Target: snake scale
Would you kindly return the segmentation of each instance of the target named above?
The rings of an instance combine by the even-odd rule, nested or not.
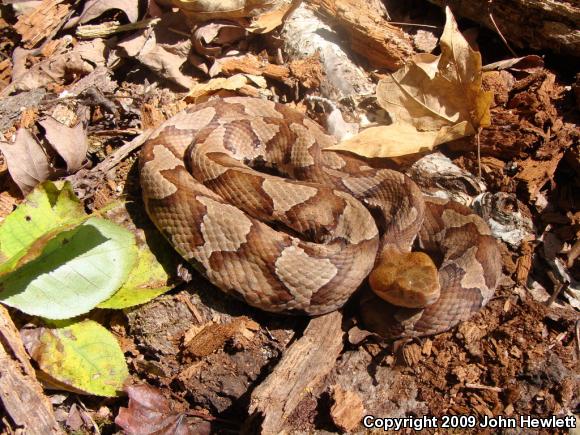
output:
[[[362,314],[370,326],[386,337],[419,336],[441,332],[466,319],[485,305],[494,293],[501,271],[499,249],[485,222],[462,205],[425,196],[411,179],[397,171],[372,167],[354,156],[323,150],[336,142],[318,124],[293,109],[267,100],[245,97],[229,97],[191,106],[168,120],[154,131],[143,146],[139,165],[143,199],[148,215],[178,253],[200,270],[215,286],[257,308],[271,312],[314,316],[340,309],[369,275],[373,292],[366,290],[361,298]],[[416,241],[425,253],[408,253]]]

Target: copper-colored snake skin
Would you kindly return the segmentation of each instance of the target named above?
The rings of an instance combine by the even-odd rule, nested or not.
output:
[[[315,122],[282,105],[260,99],[237,97],[217,100],[193,106],[169,119],[154,132],[145,144],[140,157],[140,176],[146,210],[157,227],[181,255],[200,269],[215,286],[265,311],[293,314],[319,315],[341,308],[377,264],[403,256],[403,271],[418,270],[417,277],[406,279],[412,290],[437,279],[437,275],[423,274],[424,264],[406,267],[405,255],[418,235],[421,247],[439,263],[440,292],[431,300],[401,305],[414,308],[396,308],[368,291],[361,299],[363,316],[371,327],[388,337],[427,335],[440,332],[467,318],[486,304],[493,294],[500,275],[499,250],[484,221],[460,204],[425,198],[413,181],[399,172],[373,168],[353,157],[322,150],[335,142]],[[385,272],[376,274],[375,281],[391,272]],[[403,292],[394,289],[395,300]]]

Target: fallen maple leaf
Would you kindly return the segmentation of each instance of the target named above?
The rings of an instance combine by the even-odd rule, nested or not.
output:
[[[466,136],[475,134],[478,128],[488,126],[490,122],[489,108],[494,94],[482,90],[482,68],[481,55],[471,48],[458,29],[457,24],[450,9],[446,8],[446,25],[440,41],[441,55],[437,56],[424,53],[416,55],[407,66],[379,82],[377,89],[377,98],[379,103],[391,116],[394,122],[390,125],[375,127],[363,131],[357,135],[330,148],[349,151],[368,157],[394,157],[431,149],[440,144]]]
[[[152,434],[161,435],[165,434],[180,435],[188,435],[210,433],[210,426],[209,422],[194,423],[182,413],[174,410],[171,406],[169,401],[156,389],[147,385],[128,386],[126,390],[129,396],[129,403],[128,408],[120,408],[119,413],[115,419],[115,423],[119,426],[128,434]]]
[[[47,180],[50,174],[50,169],[48,157],[43,149],[29,131],[21,127],[17,132],[14,143],[0,142],[0,150],[3,154],[10,174],[12,178],[24,195],[32,191],[37,184]]]

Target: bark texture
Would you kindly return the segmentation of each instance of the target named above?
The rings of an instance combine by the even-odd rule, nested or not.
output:
[[[499,30],[510,43],[519,48],[545,49],[567,55],[580,56],[580,2],[576,0],[497,0],[493,1],[485,0],[428,0],[432,3],[442,6],[448,5],[455,15],[465,17],[477,22],[497,32],[490,16],[490,13]]]

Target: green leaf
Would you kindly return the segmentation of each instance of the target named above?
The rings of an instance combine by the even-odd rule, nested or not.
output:
[[[26,197],[25,201],[13,212],[7,216],[0,226],[0,263],[0,275],[10,272],[37,257],[46,243],[59,232],[70,229],[89,218],[73,191],[70,183],[62,183],[44,182]]]
[[[39,256],[10,273],[0,277],[0,301],[31,315],[41,316],[50,319],[61,319],[70,318],[87,312],[101,302],[109,298],[126,280],[137,259],[137,249],[134,236],[131,232],[109,221],[93,217],[73,229],[59,233],[46,243]]]
[[[139,248],[139,259],[137,265],[133,269],[124,285],[110,298],[98,305],[98,308],[115,309],[121,309],[143,304],[166,292],[173,287],[166,285],[169,279],[168,275],[162,265],[145,245]]]
[[[73,191],[70,183],[58,184],[50,182],[44,182],[26,197],[25,201],[3,221],[0,227],[0,259],[8,259],[19,253],[23,249],[33,244],[34,241],[50,231],[73,221],[78,221],[86,216],[82,206]]]
[[[122,309],[146,303],[173,288],[181,279],[174,274],[182,260],[147,218],[143,214],[141,206],[134,203],[129,202],[110,209],[106,214],[107,218],[124,226],[132,231],[136,236],[139,252],[139,258],[136,266],[132,271],[126,283],[109,299],[99,304],[97,308],[116,309]]]
[[[22,329],[21,335],[28,352],[38,365],[40,379],[51,387],[81,393],[110,397],[119,395],[129,375],[124,356],[118,343],[114,336],[98,323],[91,320],[78,321],[58,322],[54,328],[40,327],[33,329]]]

